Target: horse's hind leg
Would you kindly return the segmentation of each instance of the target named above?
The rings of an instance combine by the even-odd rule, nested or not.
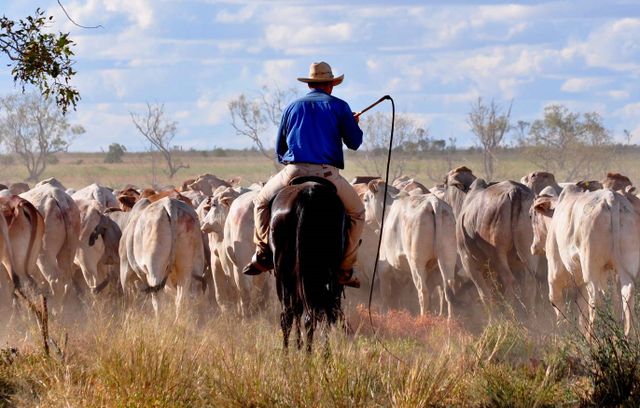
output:
[[[301,350],[303,345],[302,333],[301,322],[301,315],[296,313],[295,317],[296,335],[296,345],[298,350]]]
[[[285,308],[281,313],[281,326],[283,334],[283,349],[288,351],[289,339],[294,317],[293,312],[290,308]]]
[[[316,320],[315,313],[311,312],[305,316],[305,325],[306,335],[307,353],[311,353],[315,326],[316,324]]]

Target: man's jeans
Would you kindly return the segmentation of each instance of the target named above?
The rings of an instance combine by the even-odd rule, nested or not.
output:
[[[269,231],[270,215],[270,203],[279,191],[289,184],[294,177],[313,176],[325,178],[334,184],[338,195],[342,202],[350,224],[348,230],[348,234],[345,252],[340,268],[347,271],[352,268],[356,260],[358,247],[364,224],[365,216],[364,205],[349,182],[340,175],[338,170],[335,166],[312,164],[297,163],[286,165],[281,171],[270,179],[262,188],[254,200],[254,211],[255,233],[254,240],[259,250],[267,248]]]

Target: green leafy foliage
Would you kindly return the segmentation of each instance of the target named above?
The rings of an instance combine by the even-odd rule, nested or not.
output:
[[[118,143],[113,143],[109,145],[109,148],[104,160],[105,163],[121,163],[123,162],[122,158],[127,150],[125,146]]]
[[[26,84],[36,85],[44,97],[53,97],[64,115],[71,108],[75,109],[76,105],[80,98],[78,90],[69,84],[76,72],[73,68],[73,52],[71,48],[74,44],[67,33],[60,32],[56,33],[45,32],[53,20],[53,16],[46,16],[44,11],[38,8],[33,16],[15,21],[4,16],[0,17],[0,51],[9,59],[14,81],[22,86],[23,92]]]
[[[538,167],[554,173],[557,178],[570,180],[584,178],[588,174],[601,174],[610,169],[610,165],[616,153],[612,135],[604,126],[601,116],[595,112],[577,113],[571,111],[563,105],[551,105],[544,108],[544,117],[529,123],[520,121],[517,126],[520,137],[520,144],[528,150],[528,159]]]
[[[591,384],[590,391],[583,398],[582,405],[589,407],[640,407],[640,338],[636,329],[626,336],[622,326],[617,320],[611,306],[607,306],[598,311],[593,331],[585,334],[578,330],[574,331],[574,336],[570,343],[573,357],[581,371],[588,376]]]

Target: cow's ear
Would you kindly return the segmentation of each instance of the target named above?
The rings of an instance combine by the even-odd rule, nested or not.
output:
[[[389,194],[390,198],[394,199],[398,199],[406,197],[410,195],[410,193],[405,190],[400,190],[395,193],[391,191],[389,191]]]
[[[378,192],[378,185],[377,180],[372,180],[367,184],[370,191],[372,191],[374,194]]]
[[[634,186],[630,185],[625,187],[625,193],[631,193],[631,194],[635,192],[636,190],[636,188]]]
[[[544,195],[546,196],[540,196],[535,199],[533,206],[534,210],[540,213],[547,215],[552,214],[555,208],[555,200],[553,197]]]
[[[458,189],[462,191],[462,192],[466,192],[467,190],[467,189],[464,185],[464,184],[457,180],[455,180],[450,184],[449,185]]]
[[[401,190],[396,187],[392,186],[388,186],[387,189],[388,194],[393,198],[396,198],[393,196],[396,196],[400,194]]]
[[[581,180],[583,181],[578,181],[576,184],[581,190],[586,191],[595,191],[603,188],[602,184],[598,181],[594,180]]]
[[[590,181],[586,180],[582,180],[577,182],[576,181],[576,186],[583,190],[584,191],[589,191],[590,183]]]
[[[132,208],[135,204],[137,200],[137,197],[133,196],[123,195],[117,197],[117,199],[121,205],[124,211],[128,211],[132,209]]]
[[[233,197],[222,197],[220,200],[221,203],[228,207],[230,207],[230,206],[233,201]]]
[[[239,184],[241,180],[241,177],[237,176],[239,177],[234,177],[227,180],[227,184],[228,182],[231,186],[235,186]]]

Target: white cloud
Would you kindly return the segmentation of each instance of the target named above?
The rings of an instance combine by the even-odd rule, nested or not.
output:
[[[606,93],[611,98],[615,100],[621,100],[628,99],[630,96],[630,92],[627,90],[620,89],[616,90],[612,90]]]
[[[81,94],[90,96],[93,101],[101,102],[107,100],[144,100],[148,98],[149,91],[161,81],[163,73],[155,69],[117,68],[105,68],[107,69],[89,70],[84,70],[78,73],[74,81]]]
[[[379,60],[371,58],[369,58],[368,60],[367,58],[366,65],[368,70],[373,72],[377,71],[380,67],[381,64],[380,64]]]
[[[287,25],[283,24],[275,25],[277,24],[268,25],[265,29],[265,37],[269,46],[276,49],[285,49],[305,46],[333,44],[351,41],[353,36],[353,26],[349,23],[344,22],[328,25],[319,24],[309,25],[303,25],[295,24]]]
[[[107,69],[100,72],[101,77],[105,87],[111,88],[115,90],[115,93],[118,98],[122,98],[128,95],[128,91],[126,82],[127,76],[128,78],[126,70],[114,69]]]
[[[507,34],[507,38],[510,38],[525,31],[530,26],[527,22],[523,22],[517,24],[510,27]]]
[[[229,116],[228,105],[228,100],[224,99],[213,99],[211,93],[206,93],[201,95],[196,102],[196,107],[198,111],[197,117],[200,119],[195,123],[203,123],[209,125],[217,125],[227,121]]]
[[[590,33],[586,41],[574,45],[576,51],[584,57],[586,62],[591,66],[607,68],[619,71],[632,71],[637,74],[640,73],[640,18],[623,18],[600,26]]]
[[[451,93],[442,95],[438,95],[437,98],[441,100],[446,105],[465,104],[469,104],[477,100],[481,96],[480,92],[476,89],[470,89],[460,93]]]
[[[149,36],[137,28],[129,28],[114,34],[110,34],[104,33],[88,35],[77,35],[73,37],[77,44],[75,51],[77,55],[81,55],[84,59],[109,59],[120,61],[151,59],[159,58],[160,53],[159,44],[157,40]]]
[[[252,18],[257,8],[255,4],[251,4],[241,8],[236,12],[232,12],[225,9],[220,11],[216,14],[215,21],[221,23],[237,24],[244,23]]]
[[[289,59],[281,59],[279,60],[268,60],[263,63],[263,71],[257,78],[257,82],[259,85],[288,84],[295,78],[306,73],[307,72],[295,72],[295,60]]]
[[[585,77],[580,78],[569,78],[562,84],[561,89],[562,91],[572,93],[576,93],[589,91],[596,87],[603,85],[608,81],[602,78]]]
[[[132,150],[142,149],[143,145],[137,134],[127,110],[133,108],[107,104],[91,105],[85,104],[77,112],[72,120],[72,123],[79,123],[85,128],[86,133],[75,139],[71,146],[71,151],[96,151],[100,148],[106,149],[108,145],[115,142],[123,144]]]
[[[510,22],[529,19],[533,16],[535,9],[534,7],[530,6],[511,4],[504,5],[490,5],[477,7],[473,12],[468,14],[468,17],[474,27],[483,26],[491,22]]]
[[[521,87],[526,84],[531,82],[531,79],[506,78],[507,79],[500,79],[498,82],[498,86],[502,94],[501,96],[506,99],[512,99],[516,97]]]
[[[620,110],[616,112],[616,114],[624,118],[629,119],[634,119],[638,120],[640,117],[640,102],[635,102],[637,103],[626,104],[628,105],[623,106]]]

